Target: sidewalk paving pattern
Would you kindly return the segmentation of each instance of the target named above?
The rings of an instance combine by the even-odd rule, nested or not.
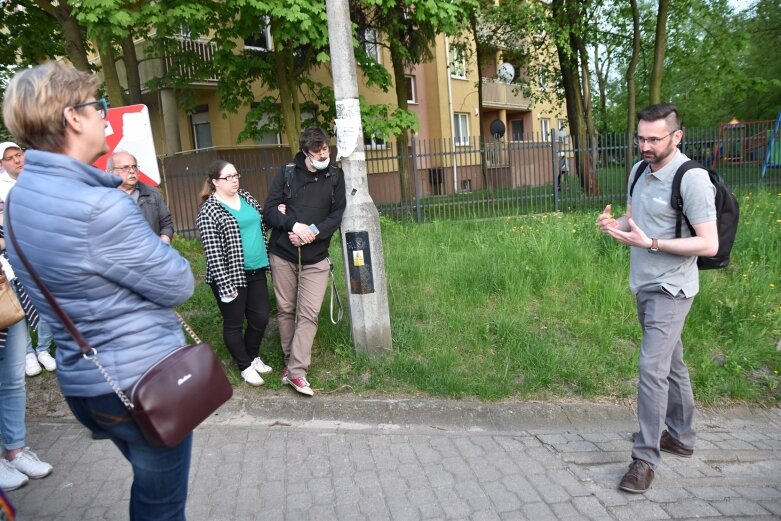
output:
[[[693,458],[681,458],[664,453],[651,489],[646,494],[626,494],[616,488],[630,461],[630,434],[636,427],[633,410],[623,406],[590,404],[506,403],[436,400],[384,400],[319,396],[306,400],[285,392],[262,394],[239,393],[195,432],[187,521],[298,520],[324,521],[381,520],[531,520],[726,520],[741,519],[768,520],[781,518],[781,409],[739,408],[699,411],[698,438]],[[109,441],[92,441],[87,431],[69,417],[28,420],[28,442],[44,461],[54,464],[54,473],[8,494],[17,509],[19,521],[127,520],[131,473],[129,466]]]

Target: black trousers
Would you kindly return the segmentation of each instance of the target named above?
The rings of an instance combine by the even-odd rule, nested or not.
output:
[[[259,347],[264,335],[269,319],[270,309],[266,273],[266,269],[246,271],[247,287],[237,287],[238,296],[232,301],[227,303],[221,301],[216,284],[212,283],[211,286],[223,319],[223,331],[224,343],[241,371],[249,367],[254,358],[259,355]],[[245,317],[247,324],[245,331],[244,324]]]

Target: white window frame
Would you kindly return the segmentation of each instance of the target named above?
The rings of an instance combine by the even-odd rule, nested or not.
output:
[[[541,136],[543,141],[547,141],[550,137],[550,118],[540,118],[540,128]]]
[[[387,149],[387,142],[384,140],[378,138],[374,135],[369,136],[365,134],[364,139],[364,150],[383,150]]]
[[[279,132],[270,132],[272,133],[265,134],[262,139],[257,139],[257,138],[253,140],[256,145],[281,145],[281,137]],[[269,122],[269,118],[268,114],[263,114],[259,121],[256,123],[256,127],[259,127]]]
[[[405,78],[407,81],[407,102],[410,104],[418,104],[417,98],[416,91],[416,77],[413,75],[406,75]]]
[[[364,50],[369,58],[370,58],[380,65],[382,62],[381,57],[382,55],[381,50],[379,29],[374,28],[365,28],[364,35],[365,40],[364,45]]]
[[[273,48],[272,38],[271,34],[269,21],[267,17],[264,17],[264,25],[259,32],[253,32],[252,35],[264,36],[267,43],[267,47],[263,47],[252,45],[248,45],[247,42],[248,37],[244,39],[244,49],[250,51],[259,51],[264,52],[271,51]]]
[[[211,148],[213,147],[213,137],[211,134],[210,119],[208,110],[206,111],[193,113],[191,116],[191,121],[193,136],[193,145],[196,150]],[[200,143],[198,129],[203,127],[208,130],[210,142],[212,143],[206,144]]]
[[[455,112],[453,115],[453,139],[455,146],[469,146],[470,136],[469,123],[470,117],[470,113],[461,113]]]
[[[543,67],[539,67],[537,71],[538,90],[545,93],[548,89],[547,82],[548,84],[547,72]]]
[[[460,79],[467,79],[466,61],[464,55],[463,49],[458,46],[449,46],[449,66],[451,78]]]

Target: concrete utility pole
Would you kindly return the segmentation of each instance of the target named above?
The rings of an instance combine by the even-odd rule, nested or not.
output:
[[[378,212],[369,194],[358,94],[357,77],[348,0],[326,0],[337,122],[337,161],[342,156],[347,202],[341,225],[341,231],[350,308],[352,339],[356,351],[372,355],[381,353],[392,347],[384,258]]]

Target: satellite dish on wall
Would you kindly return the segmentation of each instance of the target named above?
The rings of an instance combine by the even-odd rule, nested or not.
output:
[[[489,128],[491,133],[495,139],[500,139],[504,136],[506,128],[504,123],[501,120],[497,119],[491,123]]]
[[[504,62],[498,67],[497,74],[498,78],[502,81],[508,83],[512,82],[515,76],[515,70],[513,66],[508,62]]]

